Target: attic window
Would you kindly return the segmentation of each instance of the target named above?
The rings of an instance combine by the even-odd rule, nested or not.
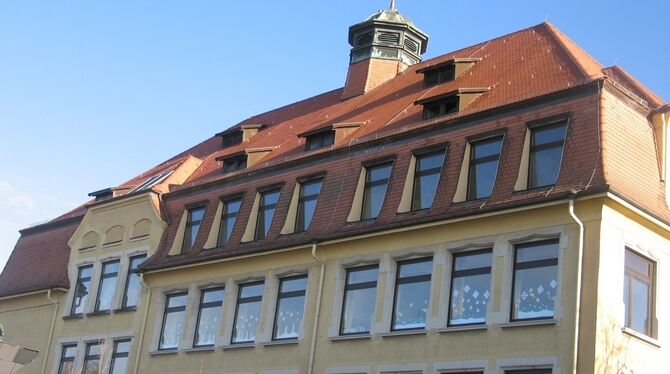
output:
[[[424,83],[425,87],[429,87],[455,80],[455,64],[448,64],[435,69],[424,71]]]
[[[172,174],[174,170],[170,170],[170,171],[159,173],[147,179],[143,182],[129,191],[129,193],[145,190],[163,182]]]
[[[335,131],[331,130],[320,132],[306,137],[306,150],[309,151],[333,145],[335,136]]]
[[[447,97],[424,103],[423,106],[423,119],[426,120],[449,114],[453,113],[458,112],[459,108],[459,96],[454,95]]]
[[[222,147],[225,148],[233,146],[239,144],[241,144],[243,139],[243,132],[241,131],[236,131],[231,133],[220,136],[222,137]]]
[[[244,153],[243,153],[220,159],[223,163],[223,173],[228,173],[243,169],[247,167],[247,155]]]

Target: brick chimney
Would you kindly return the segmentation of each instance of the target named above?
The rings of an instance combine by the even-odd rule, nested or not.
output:
[[[342,98],[343,100],[363,94],[385,82],[391,79],[411,65],[421,61],[421,54],[425,53],[428,40],[428,36],[414,25],[412,21],[401,15],[395,7],[395,1],[392,1],[389,9],[377,12],[361,23],[351,26],[349,30],[349,42],[352,47],[350,55],[350,63]]]

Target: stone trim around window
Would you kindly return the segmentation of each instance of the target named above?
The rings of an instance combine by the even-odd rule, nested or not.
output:
[[[520,358],[500,359],[496,361],[496,369],[494,374],[504,374],[509,370],[539,369],[552,369],[552,374],[561,374],[561,369],[559,366],[559,361],[557,356],[545,356],[543,357],[532,357]]]

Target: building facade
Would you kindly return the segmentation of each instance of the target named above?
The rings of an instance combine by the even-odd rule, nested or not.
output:
[[[670,262],[670,210],[666,183],[669,106],[619,67],[603,67],[553,26],[545,23],[421,62],[429,37],[392,5],[350,28],[350,66],[344,87],[245,120],[123,184],[92,193],[93,200],[48,223],[24,230],[0,279],[0,322],[5,326],[6,341],[41,352],[25,373],[252,373],[265,374],[444,373],[525,374],[555,373],[662,373],[670,370],[668,321],[670,281],[664,269]]]

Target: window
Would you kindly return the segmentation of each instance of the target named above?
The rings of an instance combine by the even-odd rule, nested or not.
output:
[[[249,343],[254,341],[260,318],[262,297],[264,286],[264,282],[258,282],[241,285],[239,286],[232,342],[233,343]]]
[[[292,277],[281,279],[279,288],[273,333],[273,340],[280,340],[297,339],[299,335],[299,331],[303,320],[303,316],[307,279],[305,274],[300,276]]]
[[[459,108],[459,97],[455,95],[448,97],[427,102],[423,104],[423,119],[426,120],[453,113],[458,112]]]
[[[491,297],[490,289],[492,254],[491,249],[479,251],[473,251],[454,255],[451,276],[451,287],[449,307],[449,326],[484,324],[486,319],[487,306]]]
[[[532,369],[512,370],[507,370],[506,369],[505,374],[551,374],[553,373],[553,369],[549,368],[545,368],[543,369]]]
[[[241,131],[236,131],[228,134],[222,135],[222,147],[225,148],[242,143],[243,137],[243,132]]]
[[[159,345],[159,350],[175,349],[178,348],[179,341],[183,330],[186,305],[187,301],[187,292],[182,292],[169,295],[166,296],[166,300]]]
[[[533,188],[551,185],[555,184],[560,169],[566,133],[567,125],[567,121],[560,121],[560,122],[531,129],[530,163],[529,168],[529,179],[528,184],[529,188]]]
[[[120,261],[117,260],[102,263],[102,271],[95,308],[95,311],[108,311],[110,310],[113,297],[116,286],[118,275]]]
[[[71,310],[71,315],[78,315],[83,314],[89,291],[92,273],[93,273],[93,265],[87,265],[79,268],[77,281],[75,289],[75,293]]]
[[[309,151],[325,147],[330,146],[334,144],[335,133],[333,130],[329,130],[306,136],[306,150]]]
[[[626,248],[625,259],[624,285],[625,326],[633,330],[648,336],[652,335],[653,298],[654,282],[654,263],[630,250]]]
[[[454,80],[455,78],[455,64],[447,64],[447,65],[437,68],[430,70],[424,71],[424,83],[425,87],[429,87]]]
[[[82,372],[82,374],[98,374],[101,370],[100,364],[101,350],[102,346],[101,342],[94,342],[90,343],[87,343]]]
[[[137,256],[130,257],[129,262],[129,269],[125,287],[122,308],[133,308],[137,306],[141,290],[140,278],[138,266],[146,259],[146,255],[139,255]]]
[[[115,340],[114,345],[111,361],[109,374],[126,374],[128,365],[128,360],[131,342],[131,339]]]
[[[439,181],[444,158],[445,150],[425,154],[417,155],[414,174],[414,180],[412,198],[412,210],[419,210],[428,208],[432,205],[436,192]]]
[[[371,166],[366,168],[366,175],[363,199],[361,218],[366,219],[376,218],[379,214],[384,201],[390,177],[392,166],[392,162],[387,162],[382,164]]]
[[[75,370],[74,363],[77,351],[77,345],[75,344],[62,345],[62,350],[60,362],[58,372],[58,374],[74,374]]]
[[[370,332],[373,315],[375,310],[378,273],[378,265],[354,268],[347,270],[340,327],[340,335],[357,334],[364,334]]]
[[[513,280],[512,320],[546,319],[554,317],[554,302],[557,291],[558,245],[558,239],[517,245],[515,249]]]
[[[194,347],[210,346],[214,346],[221,318],[224,295],[224,287],[218,287],[220,288],[204,289],[201,292],[194,342]]]
[[[467,196],[469,200],[474,200],[488,197],[492,192],[496,177],[502,144],[503,137],[496,137],[471,143],[471,147],[469,167],[468,186]]]
[[[232,234],[236,221],[241,205],[242,201],[241,197],[239,198],[232,199],[223,202],[223,211],[221,217],[221,221],[219,229],[219,233],[218,237],[217,246],[222,246],[226,244],[229,240]]]
[[[425,327],[426,313],[429,304],[432,267],[432,259],[431,257],[399,262],[397,270],[392,325],[392,330],[419,329]]]
[[[228,157],[222,159],[223,165],[223,173],[227,173],[232,172],[243,169],[247,167],[247,158],[248,158],[246,154],[239,154],[234,156]]]
[[[260,195],[259,207],[256,226],[255,237],[256,240],[260,240],[265,238],[270,228],[280,194],[280,188],[262,192]]]
[[[323,178],[309,181],[300,184],[300,189],[298,205],[295,227],[295,232],[305,231],[309,226],[313,218],[323,180]]]
[[[187,219],[182,248],[182,253],[188,252],[193,246],[196,240],[205,211],[205,206],[200,206],[202,207],[197,207],[188,209]]]

